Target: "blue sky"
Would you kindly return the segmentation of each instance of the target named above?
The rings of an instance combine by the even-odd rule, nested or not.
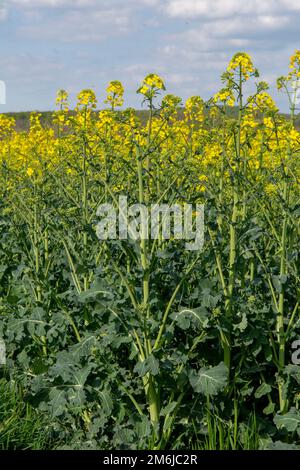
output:
[[[287,110],[286,97],[277,94],[275,88],[276,78],[288,71],[289,56],[299,47],[300,17],[300,0],[0,0],[0,79],[5,81],[7,89],[7,104],[0,106],[0,112],[28,110],[49,110],[54,108],[56,91],[60,88],[68,89],[73,105],[77,94],[82,88],[93,88],[97,94],[99,107],[103,107],[106,86],[110,80],[121,80],[125,87],[125,105],[140,108],[140,99],[135,92],[144,76],[150,73],[158,73],[164,78],[169,93],[177,94],[184,99],[192,95],[199,95],[207,99],[221,87],[220,77],[233,54],[239,50],[250,53],[264,80],[270,83],[272,92],[282,110]]]

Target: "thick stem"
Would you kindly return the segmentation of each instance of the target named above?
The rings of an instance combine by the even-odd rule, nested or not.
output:
[[[86,228],[88,216],[87,213],[87,183],[87,165],[86,142],[86,129],[87,111],[85,108],[84,115],[84,136],[83,149],[82,172],[82,210],[83,232],[83,248],[84,258],[87,254],[88,239],[87,235]],[[88,277],[85,273],[83,276],[83,281],[84,291],[88,290]]]
[[[238,180],[240,172],[241,146],[241,125],[243,113],[242,75],[242,71],[240,66],[239,77],[239,107],[237,129],[238,127],[236,150],[236,167],[233,174],[233,204],[230,225],[230,240],[229,263],[229,272],[227,294],[227,298],[225,304],[225,312],[228,320],[228,324],[231,324],[234,288],[235,288],[236,272],[237,244],[237,227],[239,212],[239,192],[238,188],[239,182]],[[224,362],[230,371],[231,361],[231,331],[223,334],[221,339],[224,352]]]
[[[38,209],[37,202],[35,202],[34,211],[34,231],[33,236],[34,246],[35,268],[35,272],[37,281],[36,294],[36,299],[38,303],[42,303],[42,294],[41,287],[38,280],[40,275],[40,261],[39,238],[39,228],[38,213]],[[47,357],[47,350],[46,337],[41,335],[42,348],[43,354]]]
[[[149,116],[148,127],[147,148],[147,153],[145,166],[146,174],[146,185],[145,200],[148,204],[150,196],[150,155],[151,145],[152,131],[153,111],[153,104],[152,99],[150,99],[149,108]]]
[[[278,306],[277,323],[278,347],[279,345],[278,356],[278,360],[280,372],[284,369],[285,365],[285,346],[286,338],[284,324],[284,315],[285,311],[284,307],[285,293],[284,283],[281,283],[281,290],[279,296]],[[281,245],[280,273],[280,279],[282,280],[287,273],[286,264],[287,238],[288,217],[285,211],[282,228]],[[280,411],[283,412],[287,409],[287,401],[284,397],[283,389],[284,385],[284,381],[279,381],[278,387],[279,397]],[[285,205],[288,205],[289,199],[288,183],[285,177],[283,192],[283,198]]]
[[[140,252],[141,264],[143,273],[142,282],[143,299],[142,308],[144,316],[144,329],[145,345],[146,359],[151,354],[152,350],[150,337],[149,339],[147,320],[150,318],[150,291],[149,268],[149,263],[148,242],[144,233],[141,233],[140,248]],[[144,388],[149,407],[149,413],[151,422],[156,432],[158,428],[159,422],[160,409],[159,396],[155,386],[155,382],[153,376],[148,373],[144,379]],[[143,173],[143,162],[138,148],[137,151],[137,167],[139,191],[139,203],[143,205],[148,193],[144,186]]]
[[[223,212],[224,192],[224,172],[225,168],[224,167],[226,155],[226,151],[225,144],[226,146],[225,135],[225,109],[224,111],[222,127],[223,131],[222,140],[222,154],[221,159],[222,157],[220,172],[219,193],[219,201],[220,213],[219,211],[217,222],[218,222],[219,230],[222,235],[223,231],[223,215],[222,210]]]
[[[149,384],[147,392],[148,401],[149,405],[149,410],[150,418],[152,425],[156,428],[159,424],[160,407],[158,394],[156,390],[153,377],[149,373]]]

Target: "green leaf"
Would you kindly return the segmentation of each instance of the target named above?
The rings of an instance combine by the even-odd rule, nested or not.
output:
[[[57,388],[58,387],[53,387],[50,391],[49,396],[50,404],[52,412],[53,417],[59,416],[63,414],[65,410],[66,404],[67,406],[66,392],[65,390]]]
[[[69,352],[72,356],[72,359],[76,361],[74,362],[78,362],[84,357],[86,357],[90,355],[92,350],[95,346],[97,342],[96,336],[92,335],[85,336],[87,337],[82,338],[80,342],[74,345],[69,348]]]
[[[245,387],[241,389],[241,396],[245,397],[246,396],[250,396],[252,394],[254,387],[250,387],[246,386]]]
[[[263,383],[257,388],[257,389],[255,393],[255,398],[259,399],[260,398],[265,395],[271,392],[271,386],[269,384]]]
[[[176,407],[177,406],[177,402],[172,402],[168,404],[168,405],[161,409],[160,415],[163,416],[165,416],[172,413]]]
[[[294,379],[295,379],[298,384],[300,385],[300,366],[298,365],[289,364],[289,365],[285,367],[285,372]]]
[[[134,368],[134,371],[139,374],[138,375],[142,377],[146,375],[148,373],[150,373],[155,376],[159,373],[159,363],[157,359],[151,354],[148,358],[143,361],[138,362]]]
[[[173,316],[174,320],[177,322],[178,326],[184,330],[189,329],[192,323],[198,326],[202,327],[206,326],[208,318],[209,313],[206,308],[202,307],[192,309],[188,308],[183,308]]]
[[[84,368],[74,371],[73,376],[73,384],[70,385],[77,388],[83,387],[91,371],[92,367],[92,365],[86,365]]]
[[[80,388],[69,388],[67,391],[67,398],[71,407],[73,408],[73,407],[77,408],[83,406],[86,400],[86,396],[85,392],[82,387],[78,387]]]
[[[214,367],[208,369],[206,368],[201,368],[198,372],[192,371],[189,375],[189,379],[192,386],[195,392],[204,394],[205,395],[216,395],[225,388],[227,384],[228,374],[228,369],[222,361],[220,364]]]
[[[103,410],[106,415],[110,415],[113,409],[113,402],[111,396],[111,394],[107,391],[100,391],[99,394]]]
[[[92,286],[88,290],[79,294],[78,297],[81,302],[85,302],[90,300],[94,300],[100,295],[104,297],[106,297],[113,298],[112,294],[104,285],[103,281],[99,280],[92,284]]]
[[[275,404],[272,402],[271,402],[263,409],[263,413],[267,415],[270,415],[274,413],[275,408]]]
[[[47,371],[49,367],[44,358],[40,357],[34,360],[31,366],[33,373],[37,375],[42,374],[43,374]]]
[[[238,330],[237,329],[241,332],[242,332],[247,328],[248,324],[247,316],[246,315],[244,311],[242,318],[242,320],[237,324],[233,326],[234,330]]]
[[[136,434],[140,437],[144,438],[150,435],[152,430],[151,423],[147,416],[141,416],[139,421],[136,422],[135,425]]]
[[[300,425],[300,412],[294,407],[287,412],[287,413],[283,415],[277,414],[274,418],[274,422],[278,429],[283,428],[284,428],[289,432],[293,432],[297,430],[297,429]]]
[[[272,278],[273,284],[277,292],[280,293],[282,292],[282,287],[287,281],[287,275],[277,276],[273,275]]]
[[[267,448],[267,450],[298,450],[300,449],[299,446],[295,445],[296,444],[291,444],[280,441],[276,441],[274,442],[269,444]]]

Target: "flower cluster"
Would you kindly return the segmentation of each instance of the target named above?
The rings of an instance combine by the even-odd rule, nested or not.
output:
[[[115,107],[119,107],[123,105],[124,101],[123,94],[124,96],[124,88],[121,82],[116,80],[115,81],[111,81],[109,85],[106,90],[107,94],[107,99],[106,97],[105,103],[109,103],[112,107],[114,109]]]
[[[137,93],[144,95],[146,98],[151,99],[156,96],[159,91],[161,90],[165,90],[165,86],[163,81],[162,78],[155,74],[148,74],[143,81],[142,85],[137,91]]]
[[[78,100],[77,107],[78,109],[83,108],[88,108],[95,109],[97,105],[97,101],[96,96],[94,91],[90,89],[84,89],[78,94],[77,99]]]
[[[231,107],[234,106],[235,102],[235,98],[233,92],[230,88],[223,88],[215,95],[213,99],[214,103],[219,103],[220,101],[223,105],[227,105]]]
[[[249,79],[251,74],[253,74],[257,71],[254,67],[250,56],[246,53],[239,52],[234,55],[228,66],[227,71],[232,74],[236,72],[242,76],[245,80]]]
[[[114,112],[115,108],[124,105],[124,88],[121,82],[114,80],[108,84],[106,101],[111,108],[96,112],[97,100],[94,90],[86,89],[78,93],[78,102],[74,111],[69,110],[67,90],[59,90],[56,99],[58,109],[53,115],[52,125],[46,124],[42,115],[38,113],[31,113],[28,132],[20,132],[15,129],[15,120],[5,115],[0,115],[0,161],[6,169],[6,184],[12,189],[23,179],[42,180],[46,173],[58,168],[68,184],[72,185],[77,176],[82,177],[82,168],[77,164],[84,152],[88,164],[85,170],[89,175],[93,168],[97,169],[95,178],[104,181],[113,174],[115,188],[130,188],[135,175],[129,177],[137,146],[142,154],[149,156],[149,173],[158,179],[151,182],[150,187],[160,186],[166,177],[173,178],[180,168],[185,168],[196,192],[202,194],[209,187],[211,175],[218,179],[225,164],[229,166],[223,177],[228,178],[237,165],[236,153],[237,141],[243,148],[238,159],[245,161],[245,167],[252,169],[255,182],[266,186],[266,194],[271,194],[267,172],[273,175],[281,175],[283,158],[289,161],[296,179],[300,176],[299,159],[300,135],[297,127],[289,123],[281,116],[273,99],[267,91],[268,85],[262,81],[257,85],[256,92],[244,99],[238,113],[233,106],[239,99],[240,86],[248,86],[244,83],[255,70],[249,55],[238,52],[231,61],[227,73],[228,84],[215,94],[206,104],[200,96],[190,96],[183,105],[181,98],[172,94],[165,94],[159,103],[159,96],[165,89],[163,80],[156,74],[147,75],[138,91],[151,112],[140,113],[131,108]],[[296,51],[291,60],[291,73],[297,73],[300,66],[300,52]],[[178,178],[179,185],[185,178]],[[241,75],[242,81],[235,79]]]

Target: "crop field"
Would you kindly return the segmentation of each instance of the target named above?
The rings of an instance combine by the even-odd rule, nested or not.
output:
[[[137,90],[143,105],[143,114],[124,107],[124,89],[120,81],[112,81],[107,88],[106,110],[90,88],[79,93],[76,110],[69,110],[67,91],[59,90],[49,126],[42,123],[40,113],[31,113],[28,130],[16,129],[13,116],[0,115],[0,352],[0,449],[180,449],[201,450],[300,449],[300,224],[300,135],[297,124],[300,82],[300,51],[296,51],[287,64],[288,73],[277,80],[279,91],[285,94],[291,114],[282,116],[248,54],[235,53],[222,77],[223,88],[206,101],[195,95],[183,103],[179,97],[167,93],[162,77],[150,73]],[[148,232],[152,208],[163,208],[170,216],[169,227],[161,212],[152,237]],[[178,230],[178,215],[191,224],[189,232]],[[122,216],[129,210],[125,230]]]

